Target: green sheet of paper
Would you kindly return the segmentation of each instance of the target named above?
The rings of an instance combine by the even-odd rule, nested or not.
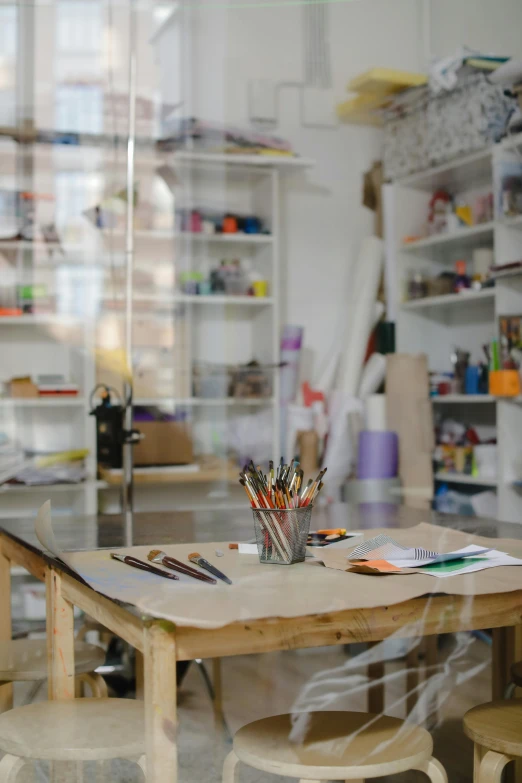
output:
[[[461,571],[467,567],[482,562],[487,561],[488,558],[479,557],[475,558],[463,558],[456,560],[418,567],[424,572],[437,574],[444,573],[450,573],[456,571]]]

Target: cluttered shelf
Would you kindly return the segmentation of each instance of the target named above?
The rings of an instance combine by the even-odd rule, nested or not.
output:
[[[434,296],[428,296],[416,299],[412,299],[402,303],[401,308],[405,310],[413,310],[431,308],[459,307],[483,301],[494,303],[495,293],[495,288],[486,288],[481,290],[465,289],[458,293],[451,293]]]
[[[0,397],[0,407],[10,408],[45,408],[54,407],[58,408],[67,407],[84,407],[86,403],[85,398],[77,396],[66,396],[62,394],[58,394],[54,396],[47,396],[31,398]]]
[[[4,314],[0,311],[0,325],[15,325],[38,326],[78,327],[82,325],[81,319],[52,313],[8,314]]]
[[[434,477],[436,481],[443,481],[449,483],[473,485],[489,487],[495,487],[499,484],[497,479],[489,479],[471,475],[447,472],[437,472]]]
[[[453,249],[469,249],[475,247],[480,247],[485,239],[492,239],[495,226],[495,221],[488,221],[486,222],[462,227],[454,231],[442,233],[437,233],[427,237],[404,242],[399,246],[399,250],[403,252],[414,252],[418,250],[451,244]]]
[[[139,484],[148,484],[152,485],[163,484],[209,483],[223,481],[230,483],[237,483],[237,467],[233,462],[213,457],[206,457],[187,465],[169,465],[162,467],[134,467],[134,483]],[[116,485],[121,487],[122,475],[122,469],[99,467],[99,475],[101,480],[110,486]]]
[[[492,181],[492,148],[488,147],[483,150],[459,157],[448,162],[395,180],[397,186],[425,191],[429,191],[441,189],[458,190],[480,186]]]
[[[222,295],[218,294],[185,294],[181,293],[171,294],[165,293],[159,294],[149,293],[143,293],[134,295],[133,300],[137,305],[138,303],[154,305],[161,307],[179,303],[188,303],[218,305],[237,305],[249,307],[266,306],[275,304],[273,298],[265,296],[251,296],[247,294],[241,295],[226,294]],[[118,305],[124,306],[124,299],[120,297],[107,297],[102,300],[105,306]]]
[[[220,233],[208,234],[203,232],[181,231],[174,235],[188,241],[205,242],[249,244],[255,244],[264,245],[272,243],[274,239],[273,234],[265,234],[231,233]]]
[[[185,151],[179,151],[172,154],[172,162],[179,164],[193,164],[198,167],[213,166],[231,166],[235,168],[245,167],[259,169],[278,169],[283,170],[302,169],[312,167],[316,162],[312,159],[288,155],[266,154],[213,153]]]
[[[180,407],[205,406],[211,407],[232,406],[255,406],[272,405],[277,402],[276,398],[270,397],[243,398],[239,397],[209,398],[198,397],[182,398],[154,398],[136,398],[133,402],[135,406],[153,406],[171,408],[178,406]]]
[[[462,403],[464,404],[471,403],[469,404],[491,403],[497,400],[495,396],[487,394],[445,394],[441,395],[435,395],[430,398],[433,404],[458,404]]]
[[[28,484],[5,483],[0,486],[0,494],[11,493],[25,493],[49,491],[53,493],[58,492],[68,492],[80,490],[84,490],[93,488],[98,489],[107,489],[108,483],[102,480],[88,479],[83,481],[75,482],[56,483]]]

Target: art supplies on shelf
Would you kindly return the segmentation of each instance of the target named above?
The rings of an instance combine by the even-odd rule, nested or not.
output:
[[[244,487],[252,508],[260,562],[290,564],[303,561],[305,557],[312,509],[314,501],[323,487],[323,478],[326,472],[326,468],[320,471],[316,479],[310,479],[304,486],[304,474],[297,460],[287,465],[282,458],[276,471],[272,460],[267,474],[263,473],[261,466],[255,466],[251,461],[240,474],[240,484]]]
[[[241,234],[249,236],[256,235],[270,236],[270,232],[262,219],[256,215],[246,215],[235,213],[225,213],[203,208],[196,209],[177,209],[176,214],[176,229],[183,234],[204,234],[208,236],[224,234]]]
[[[180,273],[179,280],[181,293],[187,296],[229,296],[234,297],[243,296],[248,297],[267,298],[269,290],[269,283],[253,270],[247,270],[242,264],[240,259],[222,259],[219,265],[210,270],[208,277],[197,271]]]

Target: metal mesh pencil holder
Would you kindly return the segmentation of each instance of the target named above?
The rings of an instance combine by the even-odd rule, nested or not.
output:
[[[288,565],[304,561],[312,511],[312,505],[294,509],[252,509],[260,563],[284,564]]]

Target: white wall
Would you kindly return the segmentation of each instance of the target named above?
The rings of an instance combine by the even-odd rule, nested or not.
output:
[[[305,345],[316,355],[328,350],[334,339],[335,329],[348,294],[350,264],[362,238],[372,230],[374,215],[361,207],[361,175],[380,154],[380,133],[373,129],[335,125],[329,129],[306,128],[301,125],[298,89],[290,87],[281,90],[278,105],[278,123],[274,132],[291,140],[297,152],[318,161],[313,171],[286,179],[283,193],[282,248],[283,278],[289,282],[282,306],[282,320],[305,325]],[[202,6],[195,10],[191,3],[193,37],[188,67],[190,112],[197,116],[241,124],[248,124],[248,83],[254,79],[268,79],[276,84],[303,81],[303,9],[297,5],[229,8]],[[346,83],[351,76],[378,63],[417,70],[421,63],[417,32],[419,17],[416,0],[361,0],[331,5],[329,19],[333,89],[328,95],[329,112],[324,114],[322,122],[333,123],[335,102],[343,98]]]

